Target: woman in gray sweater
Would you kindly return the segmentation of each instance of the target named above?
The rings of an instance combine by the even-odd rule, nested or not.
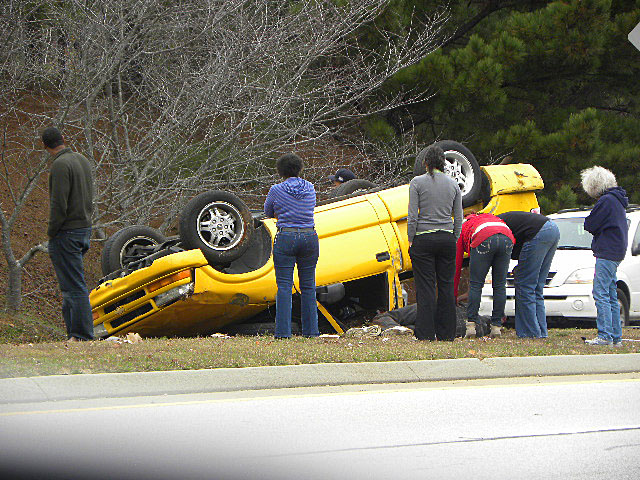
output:
[[[408,226],[409,253],[412,263],[416,290],[417,314],[415,325],[415,337],[420,340],[446,340],[451,341],[455,338],[456,320],[454,285],[456,242],[460,234],[463,216],[461,192],[456,182],[444,173],[445,159],[443,150],[436,146],[430,146],[419,153],[419,158],[423,158],[427,172],[412,179],[409,189]]]

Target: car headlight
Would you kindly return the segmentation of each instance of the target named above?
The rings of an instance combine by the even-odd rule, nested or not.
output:
[[[173,288],[154,297],[154,301],[158,307],[162,307],[181,299],[183,299],[189,296],[193,293],[194,289],[194,283],[190,283],[184,285]]]
[[[593,267],[589,268],[584,268],[576,270],[565,280],[564,284],[586,284],[593,283],[595,269]]]
[[[108,333],[106,329],[102,323],[95,326],[94,327],[94,336],[100,338],[107,337]]]

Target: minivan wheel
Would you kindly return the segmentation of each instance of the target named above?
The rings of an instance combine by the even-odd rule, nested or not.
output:
[[[148,247],[158,245],[165,242],[167,239],[161,232],[151,227],[140,225],[133,225],[119,230],[105,241],[101,255],[101,267],[103,275],[106,276],[117,270],[124,268],[130,263],[140,258],[141,247]]]
[[[618,288],[617,293],[618,303],[620,307],[620,314],[621,322],[622,326],[629,326],[630,324],[629,305],[629,301],[626,295],[622,289]]]
[[[184,247],[188,249],[200,249],[207,260],[211,264],[221,264],[228,263],[240,257],[249,246],[253,231],[253,221],[251,212],[245,203],[238,197],[230,192],[220,191],[208,191],[193,198],[182,210],[179,223],[180,237]]]

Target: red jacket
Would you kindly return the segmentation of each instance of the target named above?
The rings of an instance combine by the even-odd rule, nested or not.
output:
[[[470,253],[471,248],[475,248],[489,237],[495,234],[503,234],[509,237],[515,244],[515,239],[511,231],[504,221],[492,214],[473,214],[468,216],[463,223],[460,236],[457,241],[456,262],[456,269],[454,281],[454,294],[457,298],[458,293],[458,289],[464,253]]]

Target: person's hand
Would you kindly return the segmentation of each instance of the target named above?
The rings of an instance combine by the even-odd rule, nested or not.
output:
[[[468,299],[468,292],[465,292],[465,293],[458,295],[456,299],[456,303],[459,307],[461,304],[462,303],[466,303]]]

